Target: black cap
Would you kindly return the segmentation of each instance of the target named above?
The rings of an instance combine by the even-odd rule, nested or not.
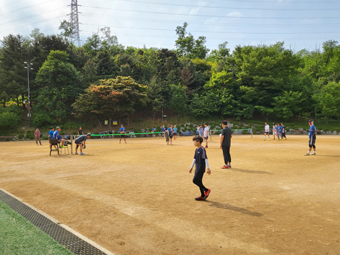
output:
[[[51,125],[50,129],[54,129],[53,125],[52,127]]]

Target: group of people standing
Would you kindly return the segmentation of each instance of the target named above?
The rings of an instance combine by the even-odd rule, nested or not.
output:
[[[273,123],[272,132],[273,136],[273,140],[276,140],[276,136],[278,141],[283,140],[287,140],[286,136],[286,132],[285,127],[283,123],[280,124],[280,123],[277,124]],[[263,140],[265,141],[267,136],[268,136],[268,140],[270,140],[270,127],[268,123],[265,123],[265,127],[264,138]]]
[[[168,146],[170,141],[170,145],[172,145],[172,139],[173,137],[175,141],[176,139],[178,134],[178,130],[175,124],[174,126],[170,125],[166,130],[165,125],[163,125],[161,131],[162,132],[162,136],[166,138],[166,142]],[[156,128],[154,127],[153,126],[152,133],[156,131]],[[154,136],[155,138],[155,135]]]

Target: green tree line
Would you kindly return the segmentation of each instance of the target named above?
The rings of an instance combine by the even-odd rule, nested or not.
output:
[[[0,103],[2,107],[0,114],[0,129],[12,127],[20,123],[20,112],[12,107],[6,109],[11,104],[27,111],[27,72],[24,68],[24,62],[33,63],[33,68],[30,72],[31,108],[34,126],[42,126],[64,122],[73,118],[85,119],[96,119],[101,126],[103,119],[119,119],[144,110],[155,119],[162,106],[173,114],[193,116],[197,118],[203,118],[211,115],[229,117],[236,119],[269,118],[278,118],[283,119],[321,117],[327,119],[340,119],[340,47],[337,42],[332,40],[324,42],[322,48],[312,51],[302,50],[296,53],[284,47],[283,41],[272,45],[238,46],[232,51],[227,48],[228,42],[221,43],[217,49],[211,50],[206,47],[206,39],[203,35],[196,39],[188,31],[187,22],[173,30],[177,35],[174,49],[141,48],[127,47],[118,43],[117,37],[111,34],[110,28],[105,27],[87,39],[84,45],[80,47],[74,46],[69,37],[72,31],[70,24],[65,21],[59,26],[62,32],[56,35],[45,35],[35,28],[29,37],[11,34],[2,38],[0,50]]]

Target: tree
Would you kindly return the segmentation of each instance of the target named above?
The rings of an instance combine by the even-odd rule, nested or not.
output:
[[[86,92],[80,95],[72,106],[75,111],[75,115],[79,117],[93,113],[101,124],[100,119],[105,117],[110,119],[116,117],[119,119],[133,113],[137,108],[145,106],[148,99],[147,96],[147,87],[137,83],[130,77],[124,77],[118,76],[114,79],[104,79],[99,81],[99,85],[92,85],[84,91]]]
[[[169,108],[172,110],[176,113],[184,115],[187,111],[187,105],[188,99],[186,93],[186,89],[184,86],[180,85],[176,85],[172,84],[171,86],[170,84],[171,98],[170,96]]]
[[[67,52],[57,51],[51,51],[47,59],[37,74],[36,81],[41,88],[39,91],[39,95],[37,99],[37,104],[34,109],[36,113],[48,113],[53,119],[61,121],[63,119],[67,118],[71,113],[71,105],[83,89],[81,77],[73,65],[68,62],[69,60]]]
[[[274,101],[273,106],[274,106],[273,110],[275,114],[279,117],[285,119],[283,120],[287,120],[295,114],[293,113],[295,113],[299,112],[301,108],[300,107],[302,103],[302,92],[300,92],[284,91],[283,95],[275,97],[274,96]]]
[[[190,58],[201,58],[201,59],[205,58],[208,52],[209,52],[209,48],[208,50],[205,45],[206,41],[206,37],[202,36],[200,36],[195,40],[193,36],[189,33],[189,35],[186,30],[188,23],[184,21],[183,27],[179,26],[177,26],[176,31],[178,38],[175,45],[177,49],[177,52],[180,57],[186,56]]]
[[[158,80],[156,76],[153,76],[148,86],[148,90],[147,94],[150,101],[149,104],[151,106],[153,114],[153,120],[155,120],[155,113],[162,107],[163,99],[161,93],[161,88],[158,82],[156,81]]]
[[[315,94],[314,93],[313,98],[317,103],[317,108],[320,112],[322,117],[323,116],[328,119],[332,117],[337,117],[339,120],[340,116],[340,83],[331,82],[326,85],[322,87],[320,93]]]
[[[3,89],[10,98],[15,98],[19,106],[19,97],[21,96],[23,100],[27,94],[27,72],[24,68],[24,62],[30,61],[31,55],[31,48],[29,39],[20,35],[9,35],[3,38],[2,44],[3,46],[1,50],[0,61],[0,88]]]

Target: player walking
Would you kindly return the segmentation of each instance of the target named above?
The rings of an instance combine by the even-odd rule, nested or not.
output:
[[[206,144],[205,148],[208,148],[208,144],[209,132],[209,128],[206,122],[204,125],[205,126],[204,131],[204,138],[206,142]]]
[[[124,126],[123,125],[122,123],[120,130],[119,128],[119,133],[121,134],[119,142],[119,145],[121,143],[121,139],[124,138],[125,143],[127,143],[126,140],[126,130]]]
[[[210,176],[211,172],[209,166],[207,155],[204,147],[202,146],[203,138],[199,136],[195,136],[193,139],[194,143],[194,145],[196,148],[194,157],[189,173],[191,173],[193,168],[194,164],[196,164],[195,174],[193,179],[193,183],[197,185],[199,187],[201,194],[201,196],[195,198],[195,200],[199,201],[206,200],[210,194],[211,190],[206,188],[203,184],[202,182],[203,176],[205,172],[206,166],[207,168],[207,172]]]
[[[284,137],[285,139],[286,140],[287,140],[286,136],[286,132],[285,127],[283,123],[281,123],[282,131],[282,141]]]
[[[273,127],[272,130],[274,139],[273,137],[274,141],[275,139],[276,134],[277,136],[277,125],[276,127],[275,123],[273,123]]]
[[[316,126],[315,128],[314,122],[313,120],[309,120],[309,127],[310,125],[309,132],[309,149],[307,153],[306,152],[305,156],[309,156],[312,149],[312,148],[314,149],[312,154],[310,155],[316,155],[316,149],[315,145],[316,137]]]
[[[176,139],[178,132],[178,130],[175,124],[174,126],[173,131],[173,136],[175,141]]]
[[[267,122],[266,124],[265,122],[265,127],[264,138],[264,142],[266,140],[266,136],[268,136],[268,140],[270,140],[270,127]]]
[[[223,152],[224,159],[225,165],[220,169],[224,169],[231,168],[231,160],[230,149],[231,143],[232,133],[231,129],[227,126],[228,122],[224,120],[222,123],[223,130],[222,131],[220,141],[220,148],[221,148]]]
[[[282,135],[282,128],[279,122],[277,126],[277,131],[278,141],[283,140]]]
[[[172,125],[168,128],[168,132],[170,140],[170,145],[172,145],[172,141],[173,135]]]

